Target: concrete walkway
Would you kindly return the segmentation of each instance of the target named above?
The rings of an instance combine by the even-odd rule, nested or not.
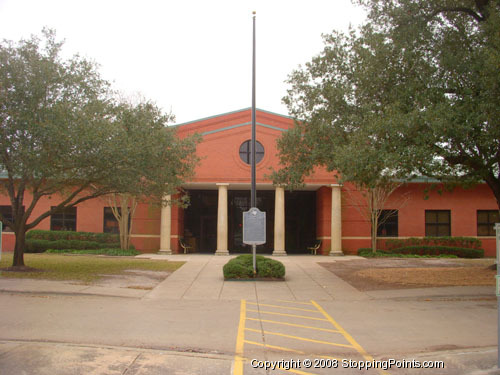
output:
[[[90,295],[155,300],[188,300],[237,301],[244,299],[250,301],[277,300],[308,301],[312,299],[319,301],[358,301],[378,299],[437,297],[482,296],[495,296],[495,286],[423,288],[367,291],[363,293],[317,263],[355,261],[362,258],[355,256],[336,257],[303,255],[296,256],[274,257],[285,265],[286,269],[285,281],[224,281],[222,267],[234,256],[221,256],[197,254],[175,255],[142,254],[136,258],[178,261],[186,261],[184,265],[151,290],[132,289],[109,286],[89,285],[68,281],[58,281],[0,278],[0,292],[36,294],[61,294]]]
[[[400,298],[476,296],[495,296],[495,290],[494,286],[478,287],[453,287],[388,290],[361,292],[317,263],[352,261],[363,258],[355,256],[332,257],[324,256],[297,256],[273,257],[285,264],[286,272],[285,281],[281,282],[273,281],[224,281],[222,268],[231,257],[193,254],[189,255],[173,255],[169,256],[152,254],[145,254],[137,257],[145,258],[184,261],[188,262],[142,298],[149,299],[176,300],[238,300],[245,299],[249,301],[282,299],[282,300],[305,301],[313,300],[322,301],[344,300],[349,301],[361,301],[371,299]]]
[[[369,298],[365,294],[360,292],[333,274],[317,264],[317,260],[334,261],[331,257],[294,256],[274,258],[284,263],[286,270],[286,280],[282,282],[272,281],[224,281],[222,269],[230,257],[216,256],[190,255],[186,256],[156,256],[144,255],[140,257],[157,258],[165,258],[169,260],[184,260],[188,262],[144,297],[148,299],[160,299],[235,300],[245,299],[250,301],[272,299],[299,300],[308,300],[313,299],[322,301],[343,298],[348,298],[352,300],[359,300]],[[352,257],[345,257],[346,261]]]

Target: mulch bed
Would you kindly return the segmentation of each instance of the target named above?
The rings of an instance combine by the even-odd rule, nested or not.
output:
[[[331,263],[319,263],[320,265],[361,291],[382,290],[416,288],[450,286],[495,285],[495,277],[496,271],[490,267],[493,260],[485,259],[481,260],[445,259],[386,258],[373,258],[358,260],[344,260]]]

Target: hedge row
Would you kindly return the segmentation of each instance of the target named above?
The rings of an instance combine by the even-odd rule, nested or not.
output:
[[[88,241],[102,243],[113,244],[119,242],[119,234],[105,233],[82,232],[68,231],[61,231],[39,230],[32,230],[27,233],[26,237],[27,239],[46,240],[52,241],[63,240],[67,240]],[[115,247],[113,246],[107,246],[110,247]]]
[[[387,239],[385,242],[385,248],[389,251],[394,251],[397,249],[416,246],[424,246],[429,247],[440,246],[458,248],[476,249],[480,250],[482,245],[480,240],[476,238],[466,237],[425,237],[423,238],[392,239]]]
[[[83,249],[85,250],[77,249],[48,249],[45,253],[62,254],[87,254],[98,255],[119,256],[134,256],[140,254],[140,252],[136,250],[132,249],[127,250],[123,250],[119,248],[105,248],[101,249]]]
[[[32,239],[27,239],[25,246],[25,252],[30,253],[39,253],[44,252],[49,249],[81,249],[89,249],[112,248],[120,248],[120,242],[108,243],[102,243],[94,241],[70,240],[64,240],[66,239],[58,240]]]
[[[379,250],[376,252],[382,252],[388,254],[409,254],[423,256],[455,255],[455,256],[463,258],[480,258],[484,257],[484,249],[476,249],[456,247],[444,246],[407,246],[391,250]],[[369,253],[373,253],[371,249],[362,248],[358,250],[358,255],[363,256]]]
[[[253,258],[251,254],[244,254],[233,259],[224,265],[223,269],[224,279],[249,279],[254,278],[253,271]],[[270,278],[283,279],[285,275],[285,267],[281,262],[258,255],[256,257],[256,269],[257,273],[254,277],[261,278]]]
[[[396,253],[391,253],[384,250],[377,250],[377,252],[373,253],[371,248],[362,248],[358,250],[358,255],[368,258],[392,257],[395,258],[459,258],[455,255],[449,254],[441,254],[437,256],[431,255],[404,254]]]

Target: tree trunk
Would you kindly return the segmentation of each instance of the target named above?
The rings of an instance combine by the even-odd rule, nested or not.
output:
[[[370,213],[371,235],[371,243],[372,253],[375,253],[377,249],[377,242],[376,244],[377,236],[377,225],[378,211],[377,213],[378,202],[376,202],[375,191],[375,189],[370,189],[369,195],[370,195],[369,207]]]
[[[19,227],[15,232],[15,235],[16,239],[12,266],[15,267],[21,267],[25,266],[24,260],[25,242],[26,231],[23,225],[20,229]]]
[[[130,237],[132,229],[132,220],[138,203],[137,198],[129,194],[113,194],[107,198],[114,215],[118,222],[119,228],[120,248],[127,251],[130,247]],[[118,202],[117,198],[119,198],[120,203],[118,206]]]
[[[378,214],[376,210],[372,210],[371,225],[371,243],[372,251],[374,254],[377,250],[377,239],[378,219]]]
[[[121,205],[121,214],[119,219],[120,237],[120,246],[122,250],[127,250],[129,246],[128,242],[128,234],[129,230],[128,226],[129,216],[128,195],[123,194],[120,195]]]

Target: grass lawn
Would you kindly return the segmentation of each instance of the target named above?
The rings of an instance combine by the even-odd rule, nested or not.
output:
[[[163,260],[159,260],[137,259],[129,257],[108,257],[85,255],[34,254],[25,254],[24,258],[26,266],[38,269],[34,272],[13,272],[2,270],[0,272],[0,277],[7,278],[22,278],[56,280],[74,280],[86,283],[90,283],[100,279],[103,275],[120,274],[127,270],[140,270],[173,272],[184,264],[184,262],[174,262]],[[12,264],[13,253],[2,253],[2,258],[0,262],[0,269],[9,268]]]

